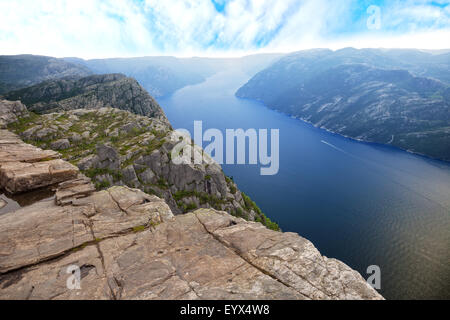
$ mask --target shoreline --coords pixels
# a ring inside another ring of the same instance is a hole
[[[427,160],[431,160],[437,162],[439,162],[447,166],[450,166],[450,160],[440,159],[442,158],[437,158],[421,153],[410,150],[404,149],[400,147],[390,144],[383,143],[370,141],[365,140],[356,138],[339,133],[333,131],[325,127],[320,127],[309,121],[303,118],[289,114],[285,112],[270,107],[260,100],[256,99],[248,98],[244,98],[240,97],[235,94],[236,98],[260,103],[263,106],[268,109],[284,115],[294,120],[300,121],[311,126],[316,129],[325,131],[334,135],[348,139],[355,142],[364,143],[370,145],[375,145],[379,146],[392,148],[409,154],[423,158]]]

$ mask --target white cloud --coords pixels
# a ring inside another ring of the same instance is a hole
[[[430,5],[428,0],[389,1],[382,11],[382,32],[374,33],[361,27],[366,24],[354,21],[352,16],[357,0],[334,0],[231,0],[227,2],[224,12],[217,12],[211,0],[146,0],[140,3],[132,0],[54,0],[0,0],[0,54],[35,53],[55,56],[104,57],[172,54],[181,56],[204,55],[237,55],[265,51],[291,51],[315,47],[325,47],[338,48],[343,46],[368,47],[419,47],[428,49],[450,47],[448,34],[450,29],[450,5],[444,9]],[[436,0],[437,3],[446,4],[446,0]],[[364,11],[360,19],[365,19]],[[351,30],[359,26],[360,30]]]
[[[134,49],[144,52],[156,50],[147,40],[151,38],[149,31],[144,27],[146,18],[131,1],[109,1],[107,5],[104,1],[79,0],[75,1],[63,0],[53,1],[31,0],[10,1],[6,0],[0,0],[0,54],[29,53],[42,54],[58,56],[104,56],[127,55],[135,54]],[[119,21],[116,17],[121,17],[124,21]]]

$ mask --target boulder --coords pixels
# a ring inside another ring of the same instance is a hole
[[[145,184],[152,184],[156,183],[157,178],[156,177],[152,170],[148,168],[149,169],[145,169],[144,171],[139,174],[139,179]]]
[[[99,162],[96,167],[102,169],[119,170],[120,168],[120,163],[119,156],[116,150],[112,147],[103,144],[99,144],[97,147],[97,154]]]
[[[78,166],[80,170],[87,170],[95,167],[96,165],[99,161],[98,156],[94,155],[90,155],[86,157],[81,159],[80,159],[77,165]]]
[[[75,143],[80,142],[82,139],[81,135],[77,134],[79,133],[74,133],[69,137],[70,141],[71,141]]]
[[[26,107],[20,101],[16,101],[0,100],[0,129],[5,127],[9,124],[16,121],[21,117],[28,116],[28,111]]]
[[[50,128],[44,128],[37,130],[34,135],[34,139],[39,141],[50,138],[51,137],[57,132],[57,130]]]
[[[51,149],[56,150],[62,150],[70,148],[70,143],[68,139],[60,139],[51,143]]]

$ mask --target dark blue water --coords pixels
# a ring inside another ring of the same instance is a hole
[[[325,131],[267,108],[256,102],[238,99],[234,95],[235,91],[248,80],[248,76],[237,70],[215,74],[204,83],[183,88],[171,96],[159,100],[174,128],[184,128],[193,131],[193,120],[202,120],[204,129],[212,128],[225,129],[272,128],[280,130],[280,170],[276,176],[260,176],[259,166],[222,165],[226,174],[233,177],[239,188],[248,194],[272,220],[278,222],[283,231],[296,232],[313,242],[323,255],[339,259],[358,271],[367,279],[366,269],[370,265],[378,265],[381,269],[381,292],[387,299],[450,299],[450,165],[407,153],[390,147],[357,142]]]

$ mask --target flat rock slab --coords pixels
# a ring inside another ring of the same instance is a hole
[[[253,266],[266,273],[311,299],[317,300],[330,299],[348,300],[353,299],[377,299],[382,298],[362,277],[359,273],[353,270],[342,262],[335,259],[330,259],[321,255],[311,242],[294,233],[285,233],[275,232],[266,228],[259,224],[244,222],[237,223],[228,215],[221,214],[212,215],[206,210],[199,210],[196,215],[206,229],[218,240],[231,249]]]
[[[6,162],[0,163],[0,185],[6,190],[11,193],[15,193],[27,191],[55,184],[78,177],[79,169],[73,165],[61,159],[56,159],[48,161],[31,163],[23,162]]]
[[[51,150],[43,150],[32,145],[24,143],[18,136],[11,132],[7,130],[0,130],[0,163],[7,162],[39,162],[47,160],[57,159],[60,157],[59,153]]]
[[[60,154],[54,151],[41,149],[25,143],[14,134],[6,130],[0,130],[0,187],[11,193],[19,193],[51,185],[74,178],[78,175],[79,169],[71,164],[60,159]]]
[[[43,150],[28,144],[22,143],[14,143],[13,140],[2,140],[0,143],[0,163],[9,162],[23,162],[30,163],[39,162],[47,160],[57,159],[61,156],[57,152],[50,150]]]
[[[28,299],[39,300],[69,300],[91,299],[94,297],[98,299],[111,299],[110,289],[105,285],[107,283],[105,277],[100,253],[95,245],[90,245],[81,250],[75,251],[69,255],[39,265],[39,267],[32,267],[6,274],[0,276],[0,299],[5,299],[24,300]],[[67,282],[72,273],[72,266],[80,266],[81,289],[77,290],[72,290],[68,289]]]
[[[55,206],[53,200],[48,201],[42,201],[30,206],[0,216],[0,273],[2,273],[28,265],[32,265],[63,254],[63,253],[84,243],[94,240],[89,227],[89,220],[84,216],[82,208],[64,207]]]
[[[341,262],[321,256],[311,243],[295,234],[274,232],[257,223],[251,223],[211,209],[200,209],[195,212],[165,220],[161,223],[141,232],[131,232],[115,235],[89,245],[60,259],[51,260],[40,264],[0,275],[0,299],[287,299],[383,299],[380,295],[366,283],[360,275]],[[67,289],[66,282],[69,276],[66,269],[72,265],[78,266],[81,273],[80,290]],[[137,205],[135,200],[118,196],[123,190],[112,191],[122,211],[127,205],[129,210]],[[104,202],[101,210],[108,208]],[[108,197],[102,192],[101,197]],[[111,215],[120,213],[112,211]]]
[[[36,264],[52,258],[67,254],[72,250],[99,240],[128,232],[132,232],[154,225],[173,218],[172,212],[164,201],[154,196],[149,196],[141,191],[124,187],[114,187],[109,190],[95,193],[74,205],[58,206],[54,200],[41,201],[32,205],[0,216],[0,274],[13,270]]]
[[[0,129],[0,147],[4,144],[14,144],[23,143],[23,141],[15,134],[5,129]]]
[[[89,216],[94,236],[102,239],[107,237],[120,235],[126,232],[132,232],[138,230],[170,220],[173,218],[172,212],[165,201],[153,195],[149,195],[137,189],[133,189],[126,187],[112,187],[107,190],[99,191],[88,197],[73,201],[73,206],[82,207],[89,207],[95,209],[90,216]]]
[[[99,247],[104,256],[106,276],[113,295],[117,299],[275,299],[306,299],[302,295],[253,267],[227,247],[218,241],[206,231],[195,215],[191,213],[186,215],[177,216],[175,220],[160,225],[153,229],[137,234],[107,240],[100,243]]]

